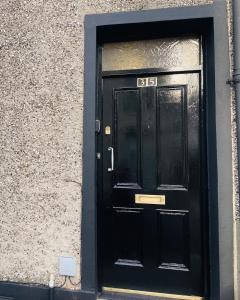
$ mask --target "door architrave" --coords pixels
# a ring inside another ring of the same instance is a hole
[[[217,1],[212,5],[132,12],[95,15],[85,16],[85,70],[84,129],[83,152],[83,197],[81,238],[82,242],[82,262],[81,266],[82,286],[82,292],[88,294],[91,299],[96,299],[98,290],[97,227],[97,195],[99,191],[96,184],[98,171],[96,157],[97,144],[95,130],[95,121],[99,114],[98,98],[101,87],[100,75],[101,63],[100,47],[103,42],[122,41],[167,36],[175,34],[198,33],[204,36],[205,77],[207,112],[206,118],[207,128],[207,147],[209,180],[208,185],[209,211],[210,221],[209,225],[210,265],[210,299],[228,300],[233,299],[233,265],[232,261],[233,247],[232,222],[233,218],[232,207],[232,169],[231,132],[230,97],[230,88],[225,83],[229,76],[228,41],[226,7],[225,1]]]

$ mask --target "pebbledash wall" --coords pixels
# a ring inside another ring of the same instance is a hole
[[[80,278],[81,245],[80,240],[81,219],[82,145],[83,78],[84,74],[83,62],[84,52],[84,14],[137,10],[194,5],[211,4],[212,0],[64,0],[58,1],[46,0],[0,0],[0,7],[0,205],[0,281],[10,281],[24,283],[48,284],[50,274],[55,274],[57,286],[61,285],[63,278],[58,276],[58,256],[63,255],[71,255],[77,259],[77,275],[74,279],[77,283]],[[236,154],[235,103],[233,98],[225,100],[232,104],[233,168],[233,184],[234,188],[233,201],[233,208],[235,212],[235,230],[238,226],[238,197]],[[232,52],[230,3],[227,3],[229,18],[229,59],[232,60]],[[235,240],[235,258],[237,263],[237,252],[239,240]],[[235,277],[237,286],[237,268],[235,268]],[[72,284],[65,287],[73,288]],[[80,285],[74,288],[79,289]]]

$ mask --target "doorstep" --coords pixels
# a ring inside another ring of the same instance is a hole
[[[152,292],[148,292],[129,290],[120,289],[108,288],[103,288],[103,292],[98,296],[97,300],[204,300],[204,298],[197,296],[178,295],[170,294],[156,293]]]

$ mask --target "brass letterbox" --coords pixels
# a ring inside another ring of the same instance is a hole
[[[138,204],[148,204],[161,205],[165,205],[165,195],[155,195],[139,194],[135,194],[135,203]]]

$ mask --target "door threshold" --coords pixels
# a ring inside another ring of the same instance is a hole
[[[148,291],[134,290],[118,288],[110,287],[103,287],[102,290],[103,294],[97,299],[100,300],[104,300],[109,299],[109,297],[107,296],[114,296],[119,297],[121,293],[121,295],[126,297],[126,299],[130,299],[130,296],[134,297],[134,299],[136,299],[135,297],[138,297],[138,299],[151,299],[153,300],[158,298],[160,300],[160,299],[165,300],[171,299],[182,300],[204,300],[204,298],[199,296],[189,295],[181,295],[164,293],[152,292]],[[110,299],[114,299],[115,297],[110,297],[111,298]]]

